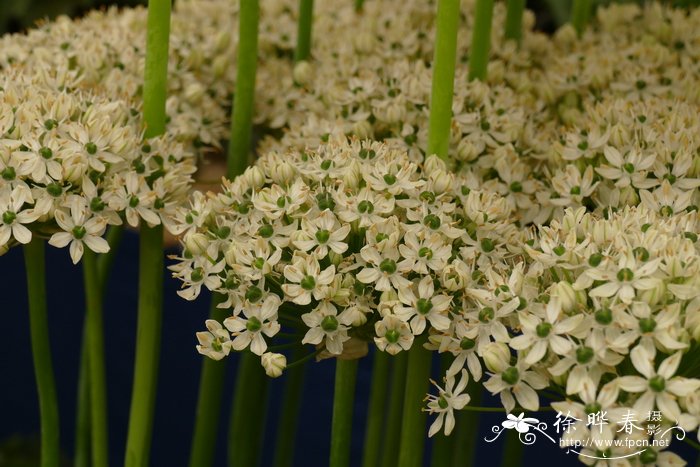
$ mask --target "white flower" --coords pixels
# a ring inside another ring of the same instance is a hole
[[[414,339],[413,333],[411,331],[408,324],[393,314],[388,314],[375,323],[375,332],[377,337],[374,338],[375,343],[381,351],[385,351],[391,355],[395,355],[401,351],[410,349]]]
[[[226,318],[223,323],[235,338],[231,341],[231,346],[234,350],[241,351],[250,345],[250,351],[257,355],[263,355],[267,348],[267,344],[263,336],[272,337],[278,333],[281,327],[277,321],[278,311],[281,301],[276,295],[270,294],[265,298],[261,304],[251,304],[243,309],[244,318],[239,315]]]
[[[630,353],[631,359],[635,369],[643,376],[622,376],[617,380],[620,388],[633,393],[642,393],[634,404],[634,410],[638,413],[647,413],[657,408],[671,421],[679,422],[681,413],[676,398],[690,395],[700,388],[700,380],[692,378],[686,378],[675,375],[682,357],[682,352],[677,352],[667,358],[659,365],[658,370],[654,370],[654,359],[643,346],[637,346]]]
[[[523,359],[519,359],[515,366],[510,366],[500,373],[491,375],[490,379],[484,383],[484,387],[494,395],[499,394],[503,405],[507,412],[511,412],[515,407],[515,400],[516,398],[521,407],[531,411],[535,411],[539,409],[539,399],[535,389],[539,390],[549,386],[546,378],[528,368]]]
[[[323,258],[328,255],[329,249],[338,254],[344,253],[348,248],[348,244],[343,242],[350,231],[350,224],[341,225],[331,211],[325,210],[319,214],[317,218],[311,219],[303,218],[300,234],[298,238],[292,241],[297,248],[307,252],[311,250],[319,258]]]
[[[0,192],[0,212],[2,216],[0,226],[0,246],[6,245],[12,236],[20,243],[26,244],[30,242],[32,237],[31,231],[22,224],[28,224],[35,221],[39,216],[34,210],[28,209],[22,210],[23,204],[33,202],[31,194],[27,188],[18,185],[11,190],[5,189]]]
[[[105,253],[109,251],[109,245],[103,236],[107,223],[105,219],[100,217],[91,217],[83,198],[75,197],[70,205],[70,216],[66,210],[55,210],[56,223],[65,231],[56,233],[50,238],[48,243],[61,249],[70,243],[70,255],[74,264],[77,264],[82,257],[85,245],[96,253]]]
[[[401,275],[409,270],[409,263],[406,261],[399,261],[399,252],[396,248],[387,249],[381,252],[374,246],[367,245],[361,249],[360,255],[368,264],[357,276],[358,280],[366,284],[376,283],[375,288],[379,291],[387,291],[393,288],[398,290],[410,286],[410,281]]]
[[[312,311],[301,316],[302,319],[309,329],[302,340],[303,345],[307,343],[316,345],[325,339],[325,345],[327,349],[331,354],[338,355],[342,353],[343,349],[343,343],[351,338],[348,335],[348,327],[351,323],[342,314],[338,316],[336,307],[331,302],[323,301]]]
[[[444,433],[447,437],[451,433],[455,425],[454,410],[460,410],[469,403],[470,399],[469,394],[461,394],[466,388],[469,379],[467,371],[462,368],[460,381],[455,385],[456,380],[454,376],[448,375],[445,379],[445,389],[441,388],[438,384],[431,380],[431,382],[438,390],[438,395],[428,395],[427,400],[428,400],[427,409],[428,413],[433,414],[437,413],[438,417],[431,425],[427,436],[431,437],[441,430],[444,423]]]
[[[417,335],[421,334],[426,328],[426,324],[428,320],[433,328],[439,331],[444,331],[448,329],[450,324],[450,320],[446,312],[450,305],[451,299],[448,295],[436,294],[432,276],[424,276],[417,285],[418,293],[417,297],[412,287],[399,289],[399,299],[407,307],[396,307],[395,312],[397,316],[405,321],[409,322],[413,333]]]
[[[205,322],[208,332],[199,332],[195,334],[200,344],[195,347],[199,353],[215,360],[219,360],[228,355],[230,351],[231,347],[230,335],[228,331],[223,328],[220,323],[214,320],[208,320]]]
[[[286,295],[292,298],[293,302],[300,305],[308,305],[311,301],[312,295],[315,300],[322,300],[324,290],[333,282],[335,275],[335,266],[331,265],[322,271],[320,269],[319,263],[315,256],[302,254],[295,254],[291,265],[284,266],[284,276],[289,283],[282,284],[282,289]]]

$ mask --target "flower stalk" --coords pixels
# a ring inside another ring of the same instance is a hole
[[[384,440],[380,466],[384,467],[392,467],[396,466],[396,453],[398,452],[401,427],[402,423],[403,403],[406,378],[407,358],[407,352],[403,352],[392,358],[391,363],[392,367],[392,371],[389,400],[389,405],[384,435]]]
[[[519,44],[522,38],[522,22],[525,5],[525,0],[508,0],[507,3],[505,30],[505,37],[510,40],[514,40]]]
[[[239,466],[257,465],[262,441],[262,433],[265,420],[268,379],[260,363],[259,357],[251,352],[247,351],[241,355],[239,360],[229,432],[228,455],[228,465],[232,467]]]
[[[151,227],[142,220],[140,229],[139,272],[139,289],[135,367],[125,461],[126,467],[140,467],[148,465],[154,416],[162,317],[163,285],[163,224]],[[167,75],[171,6],[171,0],[149,0],[148,8],[146,58],[144,77],[144,117],[147,137],[157,136],[165,131],[166,115]]]
[[[371,383],[366,425],[363,459],[362,467],[375,467],[378,465],[382,439],[382,429],[386,415],[384,409],[387,400],[389,359],[389,355],[385,352],[378,351],[374,353],[374,363],[371,376]]]
[[[86,340],[89,385],[91,448],[92,466],[107,466],[109,461],[108,450],[108,433],[105,361],[102,303],[102,286],[97,264],[97,255],[88,249],[83,256],[83,266],[86,302]]]
[[[213,465],[222,399],[226,366],[226,362],[205,358],[202,363],[202,369],[200,380],[195,418],[195,424],[189,466],[194,467],[205,467]],[[212,294],[211,302],[210,319],[222,322],[227,316],[228,310],[216,307],[225,298],[220,294]]]
[[[259,0],[241,0],[239,22],[239,43],[237,67],[237,73],[231,123],[231,137],[229,142],[228,165],[227,175],[230,180],[245,170],[249,163],[249,156],[251,147],[257,61],[258,43]]]
[[[135,368],[129,424],[125,465],[129,467],[142,467],[148,465],[154,415],[162,318],[163,283],[163,226],[148,227],[143,224],[140,231],[139,272],[139,289]]]
[[[459,18],[459,0],[439,0],[437,10],[437,26],[430,105],[429,131],[427,155],[437,154],[441,159],[447,159],[449,145],[456,59],[457,34]]]
[[[488,58],[490,49],[491,29],[494,5],[494,0],[476,0],[474,24],[469,62],[469,81],[476,79],[481,81],[485,81],[487,76]]]
[[[336,366],[333,410],[331,432],[330,467],[348,467],[350,463],[350,451],[352,431],[352,417],[358,359],[348,360],[336,359]]]
[[[428,391],[431,363],[431,353],[423,348],[424,339],[417,338],[408,352],[408,359],[405,389],[398,465],[405,467],[420,467],[423,463],[423,454],[426,435],[426,414],[422,409],[425,395]]]
[[[24,252],[27,281],[31,341],[34,366],[39,401],[41,429],[41,467],[53,467],[59,465],[60,459],[60,443],[59,412],[52,364],[47,312],[46,289],[45,256],[45,245],[43,240],[36,238],[23,247]]]
[[[295,441],[301,404],[302,393],[305,377],[305,366],[301,365],[291,369],[286,372],[287,374],[282,402],[282,411],[278,422],[277,435],[273,465],[276,467],[291,467],[294,459],[294,453]],[[298,359],[304,357],[304,351],[303,347],[297,347],[296,351],[292,353],[292,360]]]
[[[574,0],[571,15],[571,23],[577,32],[579,38],[583,33],[591,16],[591,0]]]
[[[312,35],[313,13],[314,0],[299,0],[299,13],[297,37],[297,41],[294,58],[296,63],[304,60],[309,60]]]

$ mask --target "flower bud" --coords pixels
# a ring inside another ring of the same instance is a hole
[[[610,136],[610,140],[614,146],[619,147],[625,147],[630,139],[630,134],[626,127],[618,123],[614,125],[611,129]]]
[[[261,357],[261,363],[266,373],[269,377],[275,378],[280,376],[287,365],[286,357],[282,354],[269,352],[265,352]]]
[[[429,177],[434,193],[437,195],[441,194],[445,192],[449,189],[453,182],[453,175],[443,170],[438,169],[431,173]]]
[[[475,160],[479,155],[479,151],[476,145],[473,144],[471,140],[465,138],[461,140],[458,144],[457,149],[457,158],[461,161],[467,162]]]
[[[352,129],[353,134],[355,134],[358,138],[362,140],[371,139],[373,135],[373,128],[370,122],[366,120],[361,120],[354,123]]]
[[[283,186],[287,185],[294,180],[296,174],[294,167],[284,160],[283,162],[270,165],[270,177],[273,182]]]
[[[303,86],[309,83],[312,77],[312,68],[310,63],[306,60],[302,60],[297,63],[294,67],[293,72],[293,76],[294,82],[301,86]]]
[[[640,299],[650,305],[655,305],[659,303],[665,296],[666,292],[666,286],[664,282],[660,280],[656,280],[655,286],[651,288],[640,291],[638,291]]]
[[[444,160],[436,155],[431,155],[424,161],[424,167],[423,174],[429,175],[438,170],[443,171],[447,170],[447,166]]]
[[[510,366],[510,359],[511,357],[509,348],[506,344],[498,342],[492,342],[487,344],[485,348],[482,356],[486,366],[492,373],[501,373]]]
[[[627,186],[620,189],[620,203],[623,205],[636,206],[639,202],[639,197],[636,190],[631,186]]]
[[[200,102],[206,91],[204,87],[199,83],[192,83],[186,87],[184,94],[187,101],[192,104],[196,104]]]
[[[209,240],[205,234],[196,232],[186,235],[185,240],[185,245],[188,251],[192,254],[197,256],[205,253],[209,244]]]
[[[358,188],[361,180],[362,180],[362,173],[360,163],[356,160],[352,160],[350,164],[347,166],[345,171],[343,175],[343,182],[346,187],[354,190]]]
[[[569,22],[556,31],[554,35],[554,41],[559,44],[564,45],[568,45],[572,44],[577,41],[578,37],[575,29]]]
[[[200,49],[196,48],[192,48],[189,53],[186,59],[186,64],[191,68],[196,69],[201,68],[204,60]]]
[[[265,183],[266,178],[265,175],[259,167],[255,166],[251,166],[244,172],[243,176],[250,187],[254,189],[260,189]]]
[[[229,64],[229,59],[228,55],[220,55],[214,58],[212,66],[215,78],[220,78],[224,76],[228,68]]]
[[[487,66],[487,81],[492,84],[496,84],[502,82],[505,74],[505,66],[502,60],[490,60]]]
[[[220,31],[217,35],[215,43],[215,52],[220,53],[224,52],[228,47],[230,43],[231,39],[231,35],[229,30],[224,29]]]
[[[558,297],[560,301],[563,311],[567,313],[571,311],[576,307],[577,303],[577,293],[569,282],[565,281],[559,281],[554,287],[552,291],[552,295]]]

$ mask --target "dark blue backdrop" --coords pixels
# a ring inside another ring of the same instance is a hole
[[[203,296],[194,302],[188,302],[175,295],[179,284],[165,271],[165,304],[159,382],[151,466],[187,466],[199,377],[201,357],[195,350],[195,332],[202,329],[208,312],[208,297]],[[15,248],[0,259],[0,289],[2,321],[0,347],[0,443],[11,436],[37,436],[39,428],[35,384],[31,362],[24,269],[21,248]],[[116,257],[105,298],[105,319],[111,461],[114,466],[122,465],[130,399],[135,340],[138,242],[135,235],[127,232]],[[47,246],[47,260],[49,315],[54,363],[61,412],[62,446],[69,458],[73,453],[79,352],[84,312],[81,269],[71,264],[67,251]],[[295,466],[310,467],[327,465],[330,434],[334,362],[327,360],[308,365],[295,454]],[[370,358],[361,360],[358,376],[352,445],[352,466],[360,465],[371,365]],[[524,448],[524,465],[542,465],[543,455],[548,464],[579,465],[573,456],[543,442]],[[504,445],[500,442],[489,444],[482,441],[490,432],[489,428],[503,420],[503,414],[487,414],[482,418],[477,465],[492,464],[500,458]],[[271,382],[269,414],[266,427],[262,465],[270,465],[283,379]],[[225,466],[225,433],[228,425],[236,362],[235,356],[229,361],[215,466]]]

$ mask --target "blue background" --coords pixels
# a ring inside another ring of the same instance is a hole
[[[202,329],[208,313],[209,297],[203,295],[195,302],[187,302],[175,294],[180,284],[164,270],[165,302],[159,382],[151,460],[151,466],[187,466],[202,358],[195,350],[195,332]],[[0,443],[12,436],[39,437],[38,410],[30,349],[25,278],[21,248],[14,248],[0,260],[2,335],[0,346]],[[126,233],[116,256],[104,302],[109,411],[110,453],[112,466],[122,465],[131,392],[136,320],[138,239],[133,233]],[[62,446],[68,458],[73,454],[79,357],[84,309],[81,268],[71,264],[67,249],[58,250],[49,246],[47,252],[49,316],[54,364],[60,408]],[[326,466],[328,458],[334,372],[333,359],[307,365],[300,421],[296,434],[295,466]],[[360,466],[372,359],[364,358],[360,363],[355,403],[351,466]],[[532,446],[523,448],[523,466],[551,464],[580,465],[575,457],[541,439]],[[503,421],[503,414],[483,414],[481,421],[476,465],[495,464],[503,453],[505,436],[491,444],[482,441],[490,432],[490,427]],[[284,377],[271,381],[262,466],[271,464]],[[226,436],[237,360],[235,356],[229,359],[215,466],[225,466]],[[688,460],[696,456],[684,443],[676,443],[674,450]],[[550,412],[539,417],[551,424],[555,416]],[[497,401],[487,398],[484,405],[497,405]],[[427,466],[430,453],[430,442],[425,454]],[[0,459],[0,467],[9,466]]]

